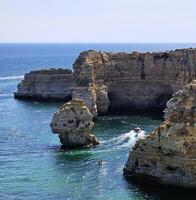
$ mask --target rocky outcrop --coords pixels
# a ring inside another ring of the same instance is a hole
[[[185,187],[196,188],[196,80],[194,80],[182,90],[174,94],[171,100],[167,102],[167,107],[165,110],[165,121],[148,136],[144,139],[137,142],[130,153],[125,169],[125,174],[137,178],[149,178],[161,184],[167,184]]]
[[[97,99],[96,92],[96,88],[94,84],[90,84],[87,86],[79,87],[81,86],[73,87],[72,90],[72,98],[79,98],[83,100],[84,100],[86,106],[87,106],[94,118],[97,116],[97,112],[96,97]]]
[[[109,104],[110,102],[108,96],[108,89],[107,87],[102,80],[96,82],[96,101],[97,109],[99,114],[106,114],[108,111]]]
[[[76,86],[72,88],[72,98],[79,98],[84,100],[86,106],[88,107],[94,118],[96,118],[98,114],[106,114],[108,111],[109,103],[107,85],[106,87],[102,81],[100,81],[95,83],[94,82],[90,83],[89,82],[87,86]]]
[[[15,98],[28,99],[49,100],[63,100],[67,101],[71,99],[71,89],[74,85],[73,77],[72,72],[71,70],[63,69],[50,69],[48,70],[43,70],[33,71],[27,74],[25,74],[25,77],[23,81],[18,85],[18,89],[16,93],[14,93]]]
[[[91,130],[94,124],[92,121],[93,116],[92,115],[89,110],[85,105],[83,100],[79,99],[74,99],[69,102],[65,104],[61,107],[59,111],[55,112],[52,119],[51,126],[53,133],[57,133],[64,148],[68,148],[85,147],[98,144],[99,143],[97,139],[94,135],[91,134]]]
[[[74,64],[74,79],[77,86],[86,86],[90,83],[95,83],[102,81],[106,89],[105,92],[106,99],[109,99],[110,103],[109,105],[110,109],[117,110],[125,108],[126,109],[157,109],[164,108],[166,103],[171,97],[172,94],[182,88],[186,84],[196,77],[196,49],[183,49],[174,51],[155,53],[139,53],[135,52],[131,53],[111,53],[91,51],[82,52]]]
[[[99,114],[105,114],[109,111],[116,111],[142,109],[155,110],[165,108],[166,102],[170,99],[172,94],[182,88],[192,80],[196,78],[196,49],[180,49],[180,50],[152,53],[139,53],[135,52],[131,53],[111,53],[91,51],[82,52],[74,64],[73,78],[71,70],[42,70],[29,73],[25,75],[25,79],[18,86],[18,90],[15,94],[15,98],[29,98],[49,100],[54,99],[68,101],[72,96],[84,99],[85,103],[93,114],[93,116],[96,116],[98,111]]]

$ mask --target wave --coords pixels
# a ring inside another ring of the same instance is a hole
[[[15,95],[11,94],[6,94],[0,93],[0,97],[13,97]]]
[[[24,75],[19,75],[21,76],[10,76],[4,77],[0,77],[0,81],[3,80],[12,80],[23,79],[24,77]]]
[[[138,133],[133,130],[129,131],[131,132],[126,133],[114,138],[110,139],[111,140],[100,142],[103,144],[107,146],[118,147],[127,147],[132,148],[137,141],[137,140],[145,138],[145,131],[142,130],[139,132]]]

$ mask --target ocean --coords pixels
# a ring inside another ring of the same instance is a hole
[[[126,52],[138,51],[142,52],[149,51],[157,51],[172,50],[178,48],[183,48],[196,47],[196,43],[190,44],[166,44],[135,43],[131,44],[0,44],[0,199],[34,199],[38,200],[40,199],[91,200],[97,199],[106,200],[129,200],[188,199],[196,199],[196,193],[181,190],[135,183],[127,179],[123,176],[123,167],[125,164],[130,150],[136,141],[131,132],[135,127],[139,127],[147,134],[155,128],[160,122],[162,118],[147,113],[144,117],[138,114],[132,115],[116,115],[99,117],[94,126],[93,131],[101,142],[97,147],[86,149],[63,151],[60,148],[60,143],[57,135],[52,134],[49,124],[50,124],[52,115],[63,103],[48,103],[17,100],[13,98],[13,92],[16,91],[17,84],[21,81],[25,73],[34,70],[48,68],[72,68],[74,61],[82,50],[97,50],[113,52],[123,51]],[[98,165],[98,159],[103,159],[103,165]]]

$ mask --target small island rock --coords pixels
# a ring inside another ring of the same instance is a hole
[[[60,109],[60,110],[54,113],[52,121],[50,125],[53,132],[59,134],[59,137],[62,144],[64,148],[68,148],[85,147],[93,145],[100,144],[99,143],[96,137],[92,134],[91,135],[91,130],[94,124],[92,120],[94,118],[93,117],[89,110],[85,105],[83,100],[79,99],[74,99],[64,104]]]

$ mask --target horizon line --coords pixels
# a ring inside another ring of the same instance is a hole
[[[0,40],[0,44],[196,44],[196,41],[192,42],[1,42]]]

